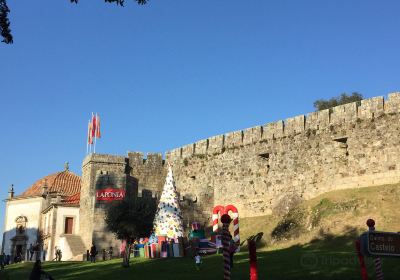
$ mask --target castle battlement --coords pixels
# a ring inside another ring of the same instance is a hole
[[[128,151],[128,154],[129,162],[131,166],[140,167],[160,167],[164,166],[165,163],[162,157],[162,153],[147,153],[146,159],[143,153],[141,152],[134,152]]]
[[[167,159],[186,158],[196,155],[215,154],[221,153],[226,149],[239,147],[256,143],[262,141],[266,141],[303,133],[308,130],[322,130],[328,128],[332,125],[351,123],[359,120],[376,118],[384,114],[391,114],[400,112],[400,92],[389,93],[387,100],[382,96],[362,100],[361,102],[356,102],[338,106],[325,110],[310,113],[305,115],[301,115],[241,130],[235,131],[201,140],[169,151],[165,154]]]

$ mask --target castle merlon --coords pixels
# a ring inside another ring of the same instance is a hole
[[[235,131],[201,140],[166,152],[166,157],[168,161],[176,158],[185,158],[197,155],[216,154],[222,153],[224,149],[234,148],[252,144],[262,141],[266,141],[303,133],[308,130],[318,130],[325,129],[332,125],[335,125],[354,122],[358,120],[369,119],[378,117],[384,114],[392,114],[400,112],[400,92],[389,93],[387,100],[382,96],[365,99],[360,102],[354,102],[334,107],[330,109],[318,111],[281,120],[241,130]]]

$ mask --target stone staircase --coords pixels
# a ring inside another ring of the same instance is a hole
[[[87,249],[84,244],[80,236],[76,235],[65,235],[65,238],[69,246],[73,256],[71,260],[77,260],[82,261],[83,259],[83,254],[85,254]]]

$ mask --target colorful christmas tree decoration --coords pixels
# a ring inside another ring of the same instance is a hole
[[[169,238],[177,238],[183,236],[183,227],[182,214],[179,206],[179,202],[178,195],[176,189],[171,166],[168,167],[168,172],[159,203],[153,224],[156,236],[165,236]]]

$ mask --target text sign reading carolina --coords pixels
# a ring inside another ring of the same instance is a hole
[[[368,232],[366,240],[367,243],[367,247],[369,255],[380,256],[387,256],[400,257],[400,233],[380,232]]]
[[[109,201],[120,200],[124,199],[125,195],[125,190],[121,189],[107,188],[106,189],[98,190],[96,192],[96,199],[99,201]]]

